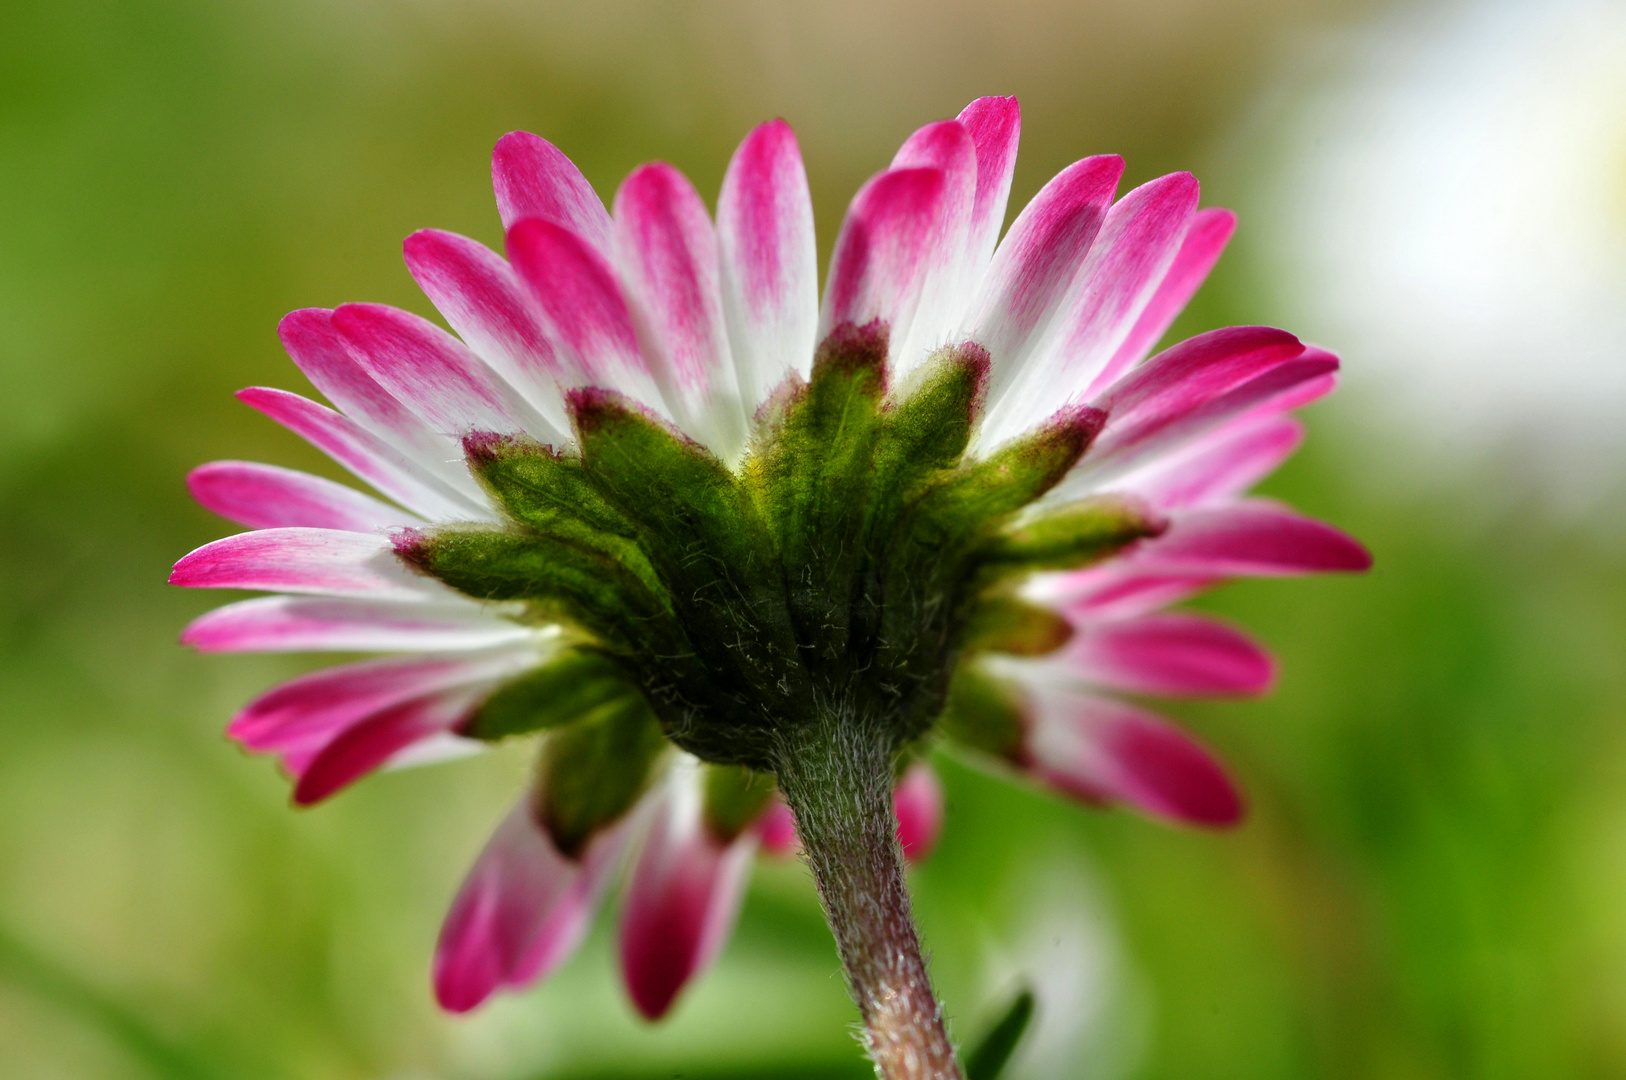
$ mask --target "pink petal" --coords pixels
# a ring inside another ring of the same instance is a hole
[[[818,318],[817,265],[813,214],[805,171],[794,134],[783,120],[775,120],[755,128],[740,145],[729,165],[718,200],[717,223],[723,300],[742,401],[753,411],[793,369],[805,376],[810,372]]]
[[[392,651],[455,651],[479,649],[525,641],[534,631],[516,623],[493,616],[473,604],[458,602],[432,603],[397,603],[343,598],[271,596],[237,602],[212,610],[188,625],[180,641],[203,652]]]
[[[227,727],[227,734],[251,750],[267,752],[313,743],[323,743],[358,721],[401,703],[460,685],[492,679],[521,668],[535,656],[521,653],[467,659],[459,657],[397,658],[364,661],[331,667],[281,684],[244,707]]]
[[[462,736],[452,731],[443,731],[414,743],[390,757],[380,771],[387,772],[444,763],[481,754],[490,748],[490,744],[481,740]]]
[[[620,865],[622,852],[633,827],[628,822],[591,841],[583,860],[583,873],[552,909],[539,927],[531,946],[510,974],[507,985],[513,988],[523,988],[547,976],[572,954],[586,932],[612,875]]]
[[[621,926],[621,968],[628,992],[639,1012],[648,1020],[658,1019],[670,1009],[682,987],[712,964],[736,922],[756,838],[749,830],[728,844],[721,843],[702,822],[694,792],[667,792],[628,884]]]
[[[839,233],[832,256],[818,334],[821,339],[837,326],[848,322],[859,327],[879,319],[887,328],[895,347],[906,337],[932,257],[946,197],[946,177],[938,169],[903,169],[884,172],[871,179],[855,195]]]
[[[478,696],[470,692],[455,690],[408,701],[373,714],[349,726],[320,746],[293,746],[282,749],[284,764],[298,777],[292,800],[299,805],[313,805],[386,764],[392,757],[417,742],[451,730],[464,720]]]
[[[413,462],[448,485],[484,501],[463,465],[456,447],[429,426],[364,367],[333,320],[333,312],[321,309],[305,309],[291,312],[279,323],[278,332],[288,353],[317,389],[333,403],[342,413],[406,455]]]
[[[426,697],[385,708],[342,726],[281,740],[267,749],[278,757],[284,770],[295,780],[295,805],[313,805],[375,771],[384,771],[457,759],[489,748],[489,744],[455,735],[455,728],[465,722],[476,701],[469,693],[459,690],[437,697]],[[444,723],[424,716],[428,709],[442,710]],[[322,769],[311,773],[319,761]]]
[[[1075,305],[1069,314],[1070,332],[1059,342],[1061,355],[1069,371],[1091,370],[1104,363],[1129,335],[1180,250],[1195,215],[1200,188],[1191,174],[1177,173],[1154,180],[1130,192],[1110,209],[1099,237],[1081,271]]]
[[[540,310],[505,259],[473,240],[438,230],[423,230],[408,237],[404,244],[405,259],[416,281],[461,338],[554,425],[556,433],[565,431],[557,384],[565,372],[547,333]]]
[[[471,869],[451,907],[441,931],[434,967],[434,988],[441,1007],[458,1014],[474,1009],[499,988],[524,986],[547,974],[571,954],[580,942],[625,839],[626,826],[617,827],[594,839],[579,863],[560,854],[534,817],[535,794],[526,794],[501,823]]]
[[[1126,479],[1121,485],[1160,509],[1194,508],[1212,505],[1240,494],[1270,474],[1298,448],[1304,437],[1303,425],[1289,417],[1269,414],[1228,425],[1209,437],[1196,441],[1181,454],[1160,461]]]
[[[1086,158],[1069,166],[1050,181],[1021,212],[993,257],[972,307],[971,336],[997,358],[989,393],[1001,394],[1022,365],[1028,349],[1042,340],[1061,310],[1070,285],[1088,253],[1111,204],[1124,166],[1121,158],[1111,155]]]
[[[494,517],[476,488],[470,495],[426,467],[344,415],[289,392],[271,388],[254,387],[239,391],[237,398],[311,443],[375,489],[427,518],[438,520],[488,520]],[[464,469],[463,485],[473,484]]]
[[[916,762],[909,767],[894,789],[894,810],[897,821],[897,833],[906,858],[913,863],[926,859],[934,848],[941,832],[944,814],[944,799],[941,783],[934,769],[923,762]]]
[[[1056,577],[1035,600],[1052,604],[1076,622],[1113,620],[1130,618],[1151,612],[1188,598],[1208,588],[1221,579],[1216,577],[1186,576],[1137,571],[1135,558],[1131,556],[1100,566]]]
[[[474,430],[508,433],[528,432],[543,438],[557,438],[552,426],[544,423],[511,386],[504,382],[463,344],[427,320],[401,310],[378,304],[346,304],[333,311],[333,322],[369,373],[440,435],[458,438]]]
[[[1239,326],[1216,330],[1193,337],[1159,354],[1111,387],[1094,403],[1109,413],[1109,424],[1121,432],[1132,431],[1137,426],[1161,420],[1165,413],[1183,411],[1305,352],[1303,344],[1288,332],[1264,326]]]
[[[1208,208],[1197,212],[1174,260],[1131,331],[1089,390],[1093,393],[1110,385],[1121,373],[1137,364],[1156,345],[1204,281],[1224,250],[1236,227],[1236,214],[1226,209]]]
[[[787,804],[776,794],[754,826],[763,851],[770,856],[781,857],[794,853],[799,847],[794,816]]]
[[[610,249],[611,221],[596,193],[569,158],[546,140],[527,132],[512,132],[499,139],[493,151],[492,168],[495,193],[504,231],[526,218],[542,218],[569,229],[603,252]]]
[[[377,432],[400,433],[410,438],[423,436],[431,446],[437,443],[409,410],[359,364],[337,327],[333,323],[333,311],[308,307],[290,312],[279,322],[278,334],[291,358],[317,389],[347,415]]]
[[[1252,400],[1236,413],[1240,416],[1253,416],[1266,413],[1274,414],[1292,411],[1317,401],[1336,388],[1339,358],[1329,351],[1313,345],[1307,345],[1306,350],[1295,363],[1311,367],[1319,367],[1324,373],[1317,377],[1296,381],[1284,389],[1272,389],[1264,385],[1251,396]]]
[[[1142,442],[1232,389],[1301,355],[1305,347],[1291,333],[1267,327],[1230,327],[1193,337],[1159,354],[1113,386],[1092,404],[1108,413],[1108,420],[1091,451],[1103,456],[1117,448]]]
[[[185,587],[246,589],[388,599],[425,599],[435,587],[425,579],[416,577],[401,565],[387,536],[313,528],[282,528],[257,530],[230,536],[205,545],[183,557],[174,567],[168,583]]]
[[[1233,421],[1288,412],[1318,400],[1336,387],[1340,359],[1329,351],[1308,345],[1300,356],[1239,385],[1197,411],[1188,423],[1181,425],[1181,439],[1187,439],[1194,431],[1209,431]]]
[[[976,170],[976,187],[967,248],[972,265],[980,272],[992,255],[1003,223],[1016,159],[1021,124],[1019,103],[1014,96],[978,98],[963,109],[957,118],[971,136],[975,150]]]
[[[1271,657],[1245,635],[1222,622],[1192,614],[1179,612],[1152,614],[1129,620],[1084,626],[1055,661],[1088,682],[1130,692],[1171,696],[1224,695],[1257,695],[1269,690],[1276,671]]]
[[[1119,702],[1047,689],[1034,694],[1033,725],[1029,735],[1030,771],[1043,781],[1064,792],[1092,802],[1123,801],[1153,816],[1194,825],[1224,827],[1237,824],[1243,815],[1243,802],[1231,779],[1206,748],[1163,719]]]
[[[260,463],[221,461],[198,467],[186,477],[190,492],[203,507],[230,520],[255,529],[300,526],[367,532],[423,523],[422,519],[332,481],[300,472]]]
[[[893,324],[890,352],[899,375],[904,374],[940,347],[952,342],[985,264],[972,261],[969,243],[977,186],[977,162],[975,145],[968,129],[956,119],[931,123],[914,132],[895,155],[890,171],[920,168],[935,170],[944,176],[941,201],[919,282],[913,317]]]
[[[543,311],[562,360],[570,370],[570,384],[619,389],[647,405],[658,401],[658,394],[641,353],[631,317],[613,269],[606,256],[577,234],[551,222],[533,218],[520,221],[508,231],[506,243],[511,263]]]
[[[1209,576],[1276,576],[1339,571],[1361,571],[1370,568],[1371,557],[1361,544],[1333,527],[1263,500],[1251,500],[1220,508],[1173,513],[1169,530],[1157,539],[1143,543],[1135,557],[1139,567],[1159,572]]]
[[[964,184],[965,207],[960,207],[961,194],[956,190],[946,199],[946,206],[952,212],[964,214],[967,229],[974,211],[977,188],[977,164],[975,143],[968,129],[958,119],[933,122],[914,131],[896,153],[889,167],[888,172],[912,169],[931,169],[943,172],[945,185],[955,189]]]
[[[1061,316],[1014,377],[1002,399],[991,403],[983,440],[993,447],[1041,423],[1063,405],[1080,399],[1132,330],[1177,253],[1195,212],[1199,193],[1196,180],[1187,173],[1169,175],[1136,188],[1113,205],[1072,284]]]
[[[744,443],[746,424],[725,325],[719,281],[717,240],[704,204],[687,179],[669,164],[654,163],[637,168],[619,188],[614,202],[615,250],[644,356],[678,423],[728,462]]]
[[[1167,410],[1152,402],[1115,426],[1111,418],[1081,463],[1050,496],[1064,499],[1100,489],[1107,483],[1164,455],[1180,454],[1195,441],[1242,419],[1280,413],[1324,394],[1333,387],[1339,360],[1323,350],[1306,349],[1302,355],[1267,368],[1250,378],[1206,397],[1196,393],[1182,400],[1177,395],[1168,400]],[[1203,380],[1199,375],[1191,385],[1198,390]]]

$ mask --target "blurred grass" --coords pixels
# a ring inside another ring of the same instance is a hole
[[[308,660],[192,657],[173,643],[179,626],[218,600],[162,586],[173,558],[226,530],[184,497],[183,471],[208,458],[247,456],[330,472],[315,454],[229,398],[243,384],[300,385],[272,330],[293,307],[372,298],[426,311],[392,245],[427,224],[498,242],[484,163],[497,134],[522,126],[559,141],[605,193],[643,157],[669,157],[712,194],[733,142],[759,117],[783,112],[802,132],[826,246],[846,196],[910,128],[982,92],[1020,92],[1027,117],[1018,201],[1073,155],[1121,149],[1135,180],[1195,162],[1258,88],[1267,41],[1299,23],[1345,17],[1351,5],[1018,4],[996,16],[973,5],[841,4],[818,18],[787,5],[293,5],[80,2],[5,6],[0,37],[0,572],[0,1059],[5,1077],[813,1078],[862,1075],[835,957],[800,869],[765,865],[722,964],[659,1029],[635,1023],[615,984],[608,920],[555,982],[461,1022],[436,1015],[427,996],[427,961],[445,901],[521,776],[512,754],[377,778],[314,813],[290,811],[283,781],[218,734],[233,707]],[[1087,1055],[1056,1075],[1164,1077],[1608,1077],[1626,1064],[1626,554],[1595,531],[1548,518],[1516,472],[1460,476],[1425,500],[1374,471],[1370,429],[1335,401],[1312,412],[1313,441],[1266,489],[1367,539],[1379,562],[1367,579],[1241,583],[1204,602],[1256,631],[1283,659],[1282,686],[1268,701],[1175,708],[1231,759],[1254,800],[1250,824],[1231,836],[1171,832],[1125,814],[1093,814],[945,761],[951,817],[938,855],[914,875],[923,927],[956,1030],[971,1032],[1008,993],[1011,969],[1071,956],[1099,997],[1039,998],[1038,1029],[1088,1029]],[[1269,316],[1243,228],[1239,248],[1183,325],[1190,329]],[[1076,910],[1046,954],[1018,944],[1041,923],[1026,897],[1048,887]]]

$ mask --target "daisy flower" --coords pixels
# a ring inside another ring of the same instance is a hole
[[[246,748],[279,757],[300,804],[316,803],[370,772],[541,734],[533,779],[476,860],[443,926],[433,974],[439,1002],[456,1012],[543,977],[571,954],[613,878],[624,872],[620,963],[635,1006],[659,1017],[728,938],[754,853],[800,845],[812,871],[884,1076],[960,1076],[921,958],[899,856],[928,850],[941,824],[941,790],[922,753],[936,743],[1091,803],[1123,802],[1167,820],[1219,827],[1239,820],[1243,801],[1213,756],[1173,724],[1118,696],[1258,694],[1272,682],[1270,657],[1233,627],[1166,607],[1228,577],[1364,569],[1367,553],[1339,531],[1243,493],[1296,448],[1302,429],[1287,413],[1333,388],[1337,358],[1274,328],[1223,328],[1147,357],[1218,258],[1235,225],[1229,211],[1202,208],[1190,174],[1167,175],[1117,197],[1122,160],[1090,156],[1051,179],[1000,238],[1020,127],[1015,98],[985,98],[916,132],[851,201],[819,299],[811,202],[795,136],[781,120],[752,130],[731,160],[713,216],[681,173],[659,162],[633,171],[608,210],[560,150],[525,132],[502,137],[492,160],[507,257],[462,236],[426,229],[405,241],[407,267],[451,328],[374,303],[295,311],[279,325],[283,345],[332,407],[277,389],[246,389],[238,397],[324,451],[384,498],[273,465],[218,461],[189,477],[200,503],[251,530],[205,545],[175,565],[175,585],[267,591],[197,619],[182,640],[203,651],[335,651],[385,654],[294,679],[247,705],[228,729]]]

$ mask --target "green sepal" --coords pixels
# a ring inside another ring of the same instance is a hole
[[[703,448],[646,415],[612,392],[591,389],[574,391],[568,396],[586,476],[598,492],[636,527],[641,548],[666,586],[699,666],[723,698],[774,708],[801,692],[794,637],[772,541],[746,489],[721,462]]]
[[[1167,528],[1167,519],[1133,497],[1114,495],[1093,496],[1036,515],[1027,521],[999,532],[982,548],[981,557],[987,571],[999,576],[1081,568],[1108,557],[1135,541],[1159,535]]]
[[[652,710],[639,694],[612,701],[579,723],[555,731],[544,741],[539,762],[538,816],[561,853],[573,858],[579,856],[596,833],[618,821],[647,790],[657,761],[667,745]]]
[[[636,531],[632,524],[601,496],[586,477],[579,455],[560,452],[527,437],[476,432],[464,437],[463,448],[471,472],[515,522],[529,531],[605,555],[637,577],[653,595],[664,593],[664,587],[635,540]]]
[[[974,663],[961,663],[953,676],[940,724],[944,735],[958,744],[995,757],[1019,763],[1024,760],[1027,728],[1018,691],[1005,681],[988,674]]]
[[[983,538],[1060,481],[1083,453],[1099,428],[1102,413],[1086,409],[1002,448],[991,457],[947,473],[923,493],[905,513],[891,560],[890,575],[908,582],[924,584],[934,595],[950,595],[969,568],[968,558]],[[905,606],[895,614],[912,620],[916,615]]]
[[[718,841],[725,844],[730,843],[755,822],[774,795],[776,784],[771,774],[736,765],[704,765],[702,777],[702,813],[704,823]]]
[[[987,381],[988,355],[980,346],[968,343],[941,350],[924,365],[915,390],[887,412],[875,450],[873,493],[867,512],[864,545],[876,562],[872,570],[878,579],[887,576],[883,560],[896,564],[907,562],[911,549],[907,540],[895,551],[895,536],[907,523],[903,508],[932,482],[949,480],[969,441]]]
[[[980,346],[969,342],[940,349],[918,370],[907,393],[886,413],[883,439],[877,454],[877,474],[889,477],[894,484],[905,488],[939,470],[951,468],[962,458],[981,408],[990,363],[989,354]]]
[[[527,437],[475,432],[463,438],[464,455],[471,471],[514,520],[546,534],[562,526],[585,525],[592,529],[631,539],[637,537],[634,527],[588,481],[579,456],[561,452]]]
[[[789,608],[801,642],[816,660],[836,660],[846,652],[856,573],[865,556],[862,533],[875,472],[875,448],[881,429],[881,404],[886,388],[886,333],[878,322],[864,327],[840,326],[818,347],[809,383],[791,397],[746,467],[749,488],[779,551]]]
[[[653,589],[643,577],[611,554],[567,539],[518,529],[503,530],[447,526],[433,531],[405,530],[395,536],[395,551],[406,563],[475,599],[494,601],[525,601],[538,621],[569,621],[593,633],[608,647],[623,650],[657,647],[677,632],[670,618],[669,599]]]
[[[1098,410],[1078,409],[1023,439],[1008,444],[988,458],[942,474],[903,508],[882,572],[880,618],[875,657],[888,673],[882,689],[889,688],[904,713],[898,726],[905,740],[919,736],[931,723],[947,689],[948,673],[963,642],[963,631],[982,587],[977,578],[981,547],[1019,511],[1059,482],[1083,453],[1101,425],[1103,415]]]
[[[589,648],[570,648],[540,667],[501,686],[481,703],[460,733],[466,737],[489,741],[561,727],[583,719],[603,707],[641,693],[606,655]]]
[[[1026,507],[1061,481],[1082,456],[1104,422],[1106,416],[1098,410],[1081,406],[1064,414],[1032,434],[1006,444],[988,458],[965,465],[927,496],[931,507],[937,514],[979,524],[999,520]]]
[[[1049,608],[1028,603],[1012,596],[997,594],[979,600],[968,619],[962,647],[968,652],[986,651],[1029,657],[1046,655],[1064,646],[1073,636],[1074,628],[1066,618]]]

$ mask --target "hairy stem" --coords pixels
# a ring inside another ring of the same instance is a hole
[[[778,783],[796,818],[798,832],[842,960],[850,990],[864,1020],[868,1050],[883,1080],[964,1080],[930,984],[912,915],[892,806],[892,753],[884,735],[833,715],[828,723],[779,752]]]

